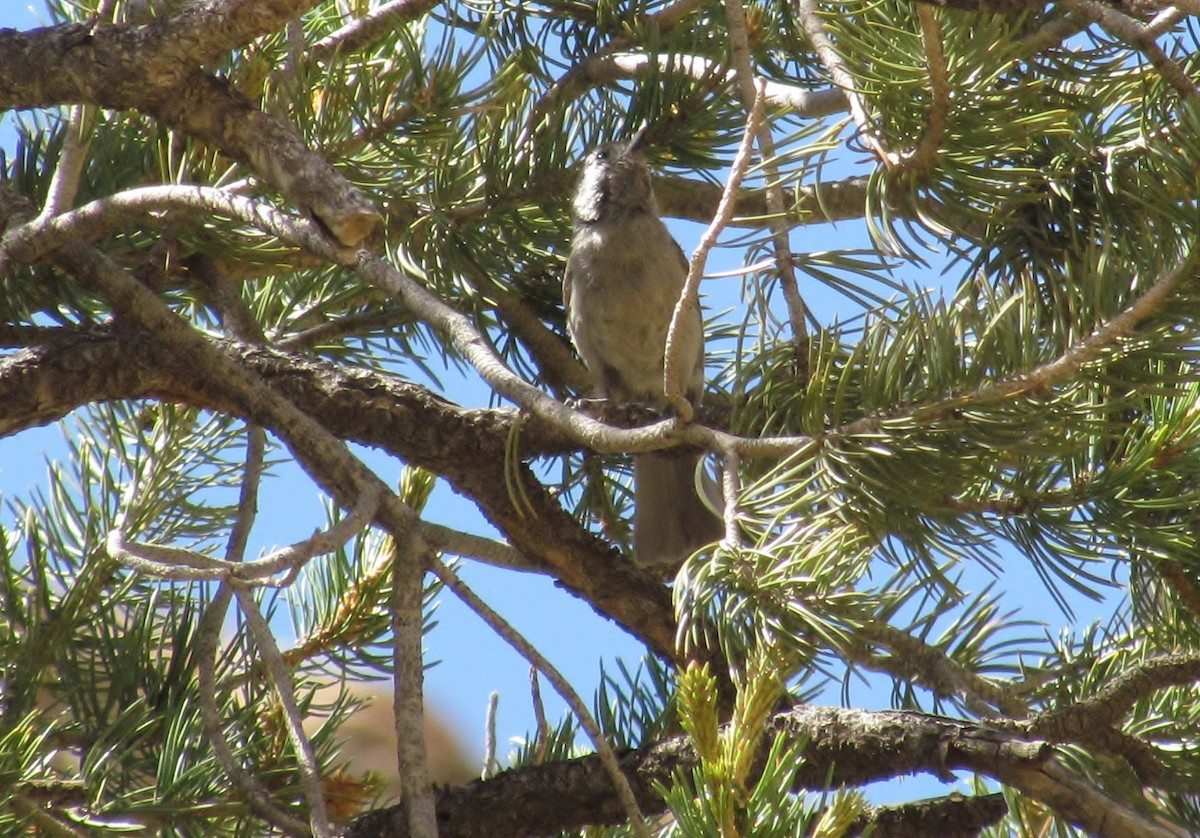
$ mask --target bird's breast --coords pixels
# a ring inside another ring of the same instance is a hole
[[[687,275],[676,243],[658,217],[649,216],[634,223],[582,225],[574,233],[568,269],[569,286],[567,302],[571,335],[585,363],[600,380],[606,394],[615,400],[663,405],[663,381],[664,351],[670,320]],[[693,316],[688,317],[680,336],[687,356],[702,358],[702,338],[698,308]]]

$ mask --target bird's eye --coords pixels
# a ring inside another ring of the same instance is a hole
[[[598,160],[604,160],[608,158],[609,154],[608,150],[604,149],[600,149],[595,152],[595,158]]]

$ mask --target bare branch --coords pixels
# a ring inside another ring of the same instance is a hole
[[[95,118],[95,108],[77,104],[70,109],[70,114],[64,127],[65,136],[58,162],[47,191],[47,196],[41,212],[42,217],[52,217],[65,211],[74,203],[81,177],[86,166],[91,133]]]
[[[937,153],[945,134],[949,114],[951,89],[948,77],[940,30],[936,16],[930,5],[918,4],[916,10],[921,29],[929,77],[929,88],[931,99],[925,130],[915,148],[902,157],[901,165],[910,172],[920,174],[927,172],[934,166]]]
[[[316,556],[329,553],[344,545],[367,525],[375,514],[379,504],[379,492],[367,490],[348,516],[338,521],[325,531],[318,532],[308,539],[278,550],[259,560],[244,563],[238,559],[220,560],[194,551],[159,545],[129,544],[120,525],[109,533],[105,548],[109,556],[142,573],[165,579],[221,579],[245,585],[287,571],[287,577],[281,582],[259,583],[279,587],[290,585],[302,567]]]
[[[206,607],[197,631],[196,646],[198,697],[201,719],[209,745],[215,758],[252,810],[269,823],[278,827],[287,833],[305,836],[312,834],[307,824],[279,808],[271,799],[269,793],[246,768],[242,766],[230,747],[216,698],[215,660],[219,652],[221,628],[232,596],[232,588],[227,584],[221,584]]]
[[[1119,10],[1094,0],[1063,0],[1062,6],[1091,21],[1097,22],[1111,34],[1142,52],[1163,77],[1179,94],[1186,101],[1196,102],[1200,96],[1200,90],[1178,63],[1172,59],[1154,39],[1154,34],[1143,24]]]
[[[565,74],[534,107],[535,113],[540,113],[567,97],[578,96],[589,88],[621,80],[644,78],[654,66],[660,72],[678,72],[696,80],[719,79],[724,85],[733,85],[736,79],[735,70],[723,70],[711,60],[698,56],[672,54],[652,56],[638,52],[608,52],[590,56]],[[800,117],[818,118],[845,111],[847,107],[846,95],[838,88],[828,88],[814,91],[764,78],[756,78],[754,82],[763,88],[766,103],[773,107],[789,109]]]
[[[551,682],[555,689],[571,709],[588,735],[611,782],[616,791],[616,795],[634,833],[641,838],[651,838],[630,783],[623,773],[613,750],[581,698],[562,674],[531,644],[505,620],[473,592],[462,580],[435,557],[431,565],[433,571],[447,588],[452,590],[500,636]]]
[[[392,534],[391,555],[392,585],[391,618],[394,669],[393,720],[397,744],[396,757],[401,789],[401,807],[405,810],[408,829],[412,838],[439,838],[424,735],[425,712],[423,699],[424,667],[423,650],[423,581],[426,568],[432,563],[441,564],[436,556],[422,540],[417,527],[409,526],[402,532]]]
[[[232,218],[317,254],[327,261],[350,261],[350,254],[335,250],[315,223],[280,212],[266,203],[212,187],[185,185],[137,187],[93,201],[77,209],[52,217],[40,217],[19,226],[10,225],[0,244],[0,276],[17,266],[34,262],[68,243],[98,239],[126,223],[162,212],[177,211],[191,214]],[[4,208],[4,214],[14,213],[16,208],[10,205]]]
[[[259,657],[265,664],[281,708],[285,727],[297,764],[299,781],[308,805],[310,827],[315,838],[331,838],[332,834],[319,769],[312,744],[303,728],[303,719],[296,698],[291,672],[283,659],[271,628],[251,593],[244,586],[232,585],[240,608],[245,617]]]
[[[401,25],[417,18],[437,5],[440,0],[391,0],[376,7],[361,17],[349,22],[334,32],[311,45],[307,52],[307,59],[315,61],[328,61],[335,55],[345,55],[364,47],[395,30]]]
[[[777,273],[788,313],[795,359],[802,381],[808,377],[807,317],[809,313],[798,288],[786,221],[784,200],[775,155],[774,138],[769,124],[760,119],[754,126],[754,133],[764,171],[766,204]],[[725,0],[725,10],[731,45],[731,55],[742,105],[747,112],[752,112],[758,97],[755,90],[745,14],[741,0]],[[757,122],[751,118],[747,125]]]
[[[856,82],[830,39],[820,18],[817,0],[793,0],[796,14],[815,51],[836,85],[843,90],[848,100],[850,112],[864,143],[873,150],[882,163],[890,167],[898,161],[897,155],[888,150],[871,123],[864,101],[858,91]]]
[[[683,393],[682,384],[685,362],[676,338],[683,322],[698,306],[698,291],[708,256],[733,213],[734,199],[749,164],[754,137],[763,115],[763,98],[761,93],[754,99],[748,115],[745,130],[732,164],[717,210],[689,260],[688,273],[675,306],[667,334],[664,370],[664,393],[682,421],[692,421],[693,406]]]

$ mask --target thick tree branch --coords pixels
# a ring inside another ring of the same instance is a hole
[[[506,478],[506,446],[519,415],[510,410],[465,410],[398,378],[366,371],[348,371],[334,364],[272,350],[226,342],[223,348],[243,365],[318,420],[340,438],[374,446],[446,478],[456,490],[475,501],[483,513],[539,571],[553,574],[563,585],[667,658],[674,656],[674,626],[670,597],[659,581],[627,562],[567,514],[524,465],[518,470],[524,485],[524,507],[514,504]],[[142,333],[99,331],[77,334],[0,359],[0,436],[59,419],[83,404],[117,399],[156,398],[241,414],[252,413],[194,374],[190,359],[176,357]],[[522,454],[569,450],[575,446],[541,426],[531,429],[529,440],[543,439],[530,453],[522,442]]]
[[[872,838],[918,838],[922,836],[936,836],[942,838],[975,838],[987,827],[997,824],[1009,811],[1003,794],[998,793],[975,797],[965,797],[957,792],[948,796],[904,804],[873,807],[852,826],[848,836],[868,835]]]
[[[952,780],[951,771],[964,770],[996,778],[1033,798],[1053,806],[1093,834],[1107,838],[1179,838],[1181,834],[1169,825],[1149,820],[1059,765],[1050,744],[976,723],[906,711],[875,712],[803,705],[775,716],[767,737],[781,731],[794,741],[807,742],[797,780],[799,788],[820,790],[920,772]],[[438,812],[442,838],[488,834],[491,838],[550,833],[589,824],[618,824],[624,815],[595,756],[575,760],[518,768],[462,788],[445,790],[439,795]],[[654,782],[671,783],[672,772],[694,768],[697,758],[686,737],[681,736],[625,754],[621,763],[646,814],[662,812],[664,804],[653,789]],[[390,810],[380,810],[362,817],[345,833],[348,838],[403,838]],[[941,823],[929,836],[950,835]]]
[[[343,178],[318,154],[306,146],[293,126],[272,117],[222,81],[200,71],[202,63],[282,25],[312,5],[312,0],[275,0],[266,4],[243,0],[188,4],[181,13],[143,25],[68,24],[26,32],[0,31],[0,108],[84,104],[139,111],[154,116],[165,124],[217,145],[228,155],[243,162],[300,207],[308,209],[344,245],[357,245],[380,223],[379,212],[365,195]]]
[[[307,147],[293,126],[270,116],[222,81],[197,73],[180,87],[164,90],[162,94],[138,103],[138,109],[150,113],[165,123],[216,145],[233,158],[243,161],[296,205],[310,211],[339,242],[346,246],[357,246],[374,231],[383,218],[370,199],[340,175],[319,154]]]

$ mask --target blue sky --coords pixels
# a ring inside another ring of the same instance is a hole
[[[485,710],[490,692],[500,693],[498,724],[499,756],[505,757],[507,739],[522,735],[533,727],[526,663],[452,596],[444,596],[437,611],[438,626],[426,637],[429,659],[441,661],[428,672],[429,703],[455,723],[471,753],[481,753]],[[462,574],[470,585],[542,650],[588,699],[599,679],[599,664],[622,656],[632,667],[642,655],[641,646],[579,601],[557,589],[546,577],[516,574],[468,562]],[[316,489],[294,468],[282,470],[264,483],[259,521],[251,548],[264,549],[307,537],[325,516]],[[0,440],[0,496],[13,497],[44,481],[47,457],[60,456],[64,450],[61,431],[55,425]],[[1024,616],[1060,626],[1064,621],[1023,558],[1013,555],[1003,584],[1011,590],[1023,590]],[[798,251],[867,246],[864,224],[846,223],[839,226],[826,225],[793,233],[793,245]],[[474,507],[440,484],[426,512],[430,520],[493,535]],[[804,289],[805,297],[823,323],[858,312],[846,301],[814,283]],[[739,306],[737,278],[708,281],[703,288],[712,311]],[[478,380],[466,375],[452,384],[449,395],[467,405],[487,405],[489,392]],[[29,7],[0,6],[0,25],[26,30],[39,23]],[[888,707],[889,693],[885,687],[856,687],[851,694],[855,706]],[[921,287],[938,287],[945,281],[937,271],[905,268],[898,278]],[[878,799],[903,799],[941,793],[940,783],[923,783],[882,795]],[[362,451],[363,458],[393,486],[399,465],[370,451]],[[701,232],[700,225],[679,223],[672,228],[690,254]],[[716,251],[708,266],[711,273],[736,266],[737,250]],[[552,720],[561,717],[562,704],[546,684],[542,690]],[[13,144],[11,129],[0,131],[0,146],[11,156]],[[1081,613],[1095,614],[1094,607],[1086,606]],[[838,701],[834,691],[827,700]]]

